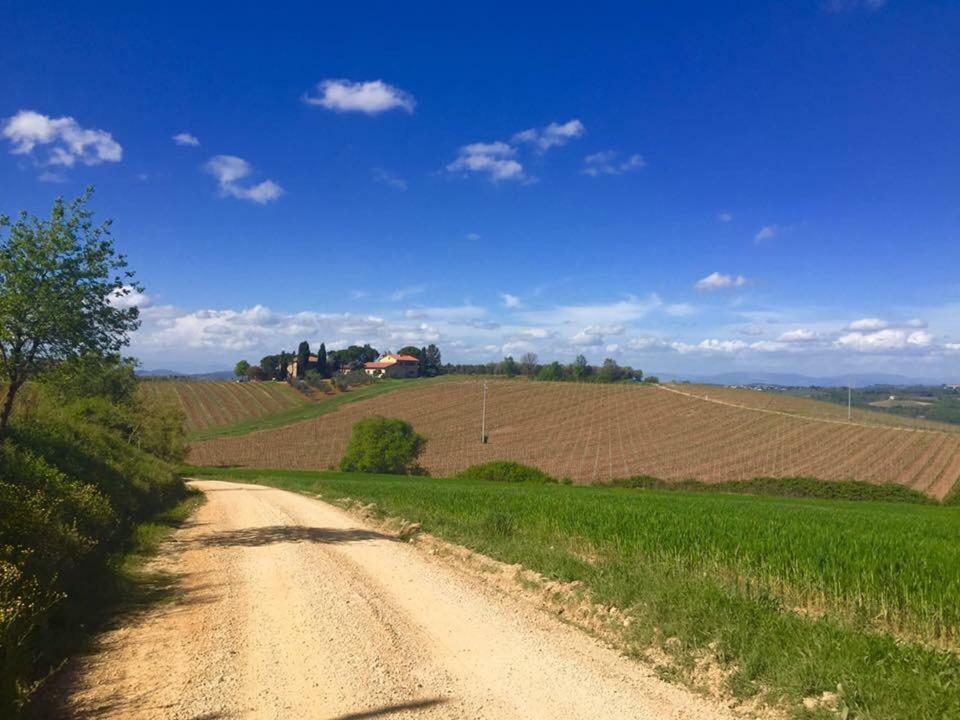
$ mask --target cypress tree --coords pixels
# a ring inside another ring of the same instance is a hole
[[[330,377],[330,371],[328,365],[325,345],[322,341],[317,353],[317,372],[324,378]]]
[[[308,365],[310,352],[308,341],[303,341],[298,345],[297,356],[297,363],[296,374],[297,378],[301,378],[305,375]]]

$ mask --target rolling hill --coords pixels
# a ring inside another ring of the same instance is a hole
[[[583,484],[646,474],[669,480],[694,479],[710,482],[768,477],[813,477],[825,480],[858,480],[875,483],[895,482],[942,499],[960,477],[960,433],[916,427],[900,419],[868,411],[851,422],[829,415],[837,407],[811,400],[788,410],[750,406],[751,391],[729,391],[723,398],[704,397],[666,387],[525,382],[518,380],[488,380],[486,423],[488,443],[481,443],[482,379],[450,379],[440,382],[360,400],[313,419],[275,429],[194,443],[188,460],[195,464],[290,469],[322,469],[335,466],[343,453],[353,424],[364,416],[381,415],[406,419],[429,440],[421,462],[433,475],[447,476],[474,464],[499,459],[516,460]]]
[[[303,405],[307,399],[285,383],[269,382],[243,383],[223,381],[210,381],[202,382],[170,380],[151,380],[140,383],[140,392],[149,397],[178,404],[185,414],[185,428],[188,433],[224,426],[250,419],[269,415]]]

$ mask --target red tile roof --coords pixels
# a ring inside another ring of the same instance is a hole
[[[415,362],[419,363],[419,359],[415,357],[408,355],[403,355],[391,354],[386,357],[391,357],[401,362]]]
[[[396,363],[380,362],[366,362],[363,367],[366,369],[383,369],[388,368],[394,365]]]

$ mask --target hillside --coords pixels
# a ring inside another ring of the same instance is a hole
[[[842,421],[847,422],[847,407],[840,404],[771,391],[760,391],[711,385],[682,384],[666,386],[679,391],[713,401],[729,403],[745,407],[766,410],[804,417]],[[853,422],[864,424],[932,430],[947,432],[960,432],[960,425],[888,413],[881,410],[872,410],[854,407],[851,413]]]
[[[268,415],[299,406],[307,402],[306,398],[286,384],[271,382],[243,383],[222,381],[218,382],[202,382],[167,380],[151,380],[140,383],[141,393],[148,397],[173,402],[180,406],[185,416],[185,431],[191,433]]]
[[[476,463],[497,459],[513,459],[579,482],[597,482],[619,477],[651,475],[666,479],[696,479],[711,482],[759,477],[814,477],[826,480],[860,480],[874,483],[897,482],[941,499],[960,477],[960,434],[799,416],[714,401],[653,386],[605,385],[490,380],[486,413],[487,444],[479,442],[483,381],[459,379],[362,400],[317,418],[278,429],[193,444],[188,459],[194,464],[294,469],[324,469],[338,464],[354,422],[372,414],[406,419],[429,440],[422,462],[432,475],[447,476]]]

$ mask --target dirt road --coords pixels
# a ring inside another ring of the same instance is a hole
[[[159,605],[122,628],[103,634],[94,653],[76,663],[62,713],[67,717],[203,719],[226,718],[606,718],[725,718],[727,711],[656,678],[651,672],[527,603],[504,596],[416,547],[375,532],[338,508],[310,498],[265,487],[208,481],[197,483],[209,500],[165,548],[160,562],[180,577],[175,601]]]

